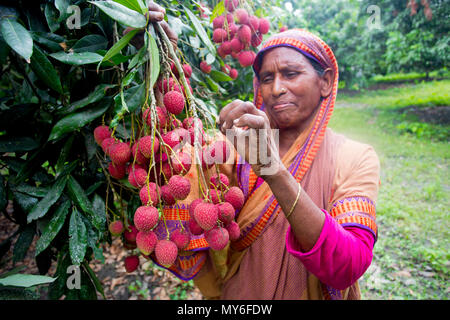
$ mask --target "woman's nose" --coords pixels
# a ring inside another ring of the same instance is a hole
[[[275,76],[273,83],[272,90],[272,95],[276,97],[277,97],[287,92],[286,86],[284,82],[279,76]]]

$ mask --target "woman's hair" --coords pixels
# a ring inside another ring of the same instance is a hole
[[[304,56],[310,63],[319,76],[322,77],[324,75],[325,71],[324,67],[316,61],[313,59],[304,55]]]

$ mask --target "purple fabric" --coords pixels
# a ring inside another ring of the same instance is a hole
[[[323,210],[326,217],[320,236],[313,248],[308,252],[302,252],[293,232],[289,225],[286,235],[286,248],[289,253],[297,258],[302,262],[306,269],[312,273],[323,283],[337,289],[342,290],[350,286],[360,278],[371,264],[373,253],[374,238],[371,232],[358,227],[343,227],[332,218],[327,212]]]

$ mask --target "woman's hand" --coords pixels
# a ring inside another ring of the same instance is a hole
[[[221,131],[234,146],[237,151],[252,167],[255,173],[259,176],[264,177],[276,174],[284,167],[279,156],[277,135],[277,131],[271,129],[270,122],[265,112],[258,109],[250,102],[244,102],[240,100],[235,100],[223,108],[220,113],[218,121],[219,127]]]
[[[178,39],[177,35],[170,27],[164,19],[165,14],[166,12],[164,8],[159,5],[155,3],[151,2],[148,7],[149,11],[145,14],[148,19],[149,23],[154,22],[158,22],[161,26],[165,32],[171,42],[173,46],[175,51],[177,50],[177,43]],[[139,31],[133,38],[130,42],[138,49],[142,47],[144,43],[144,31]],[[127,27],[123,33],[125,35],[135,28]]]

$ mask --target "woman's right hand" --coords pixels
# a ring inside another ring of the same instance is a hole
[[[274,174],[284,167],[279,157],[278,144],[266,113],[256,108],[253,103],[239,100],[235,100],[224,107],[219,114],[218,124],[221,131],[234,146],[238,153],[251,165],[254,172],[259,176],[266,176]]]

